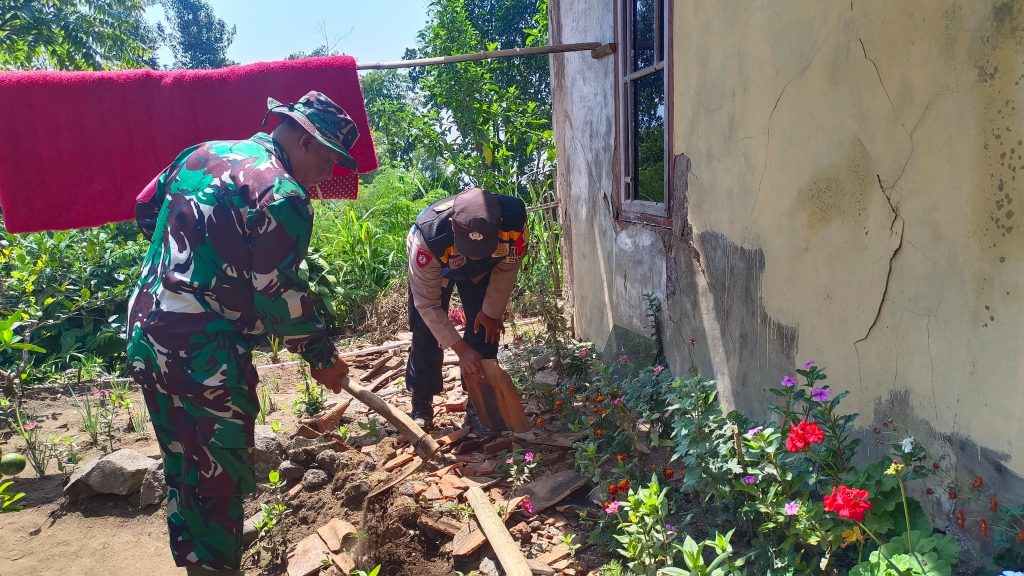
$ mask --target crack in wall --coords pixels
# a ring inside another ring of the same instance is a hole
[[[873,66],[881,87],[887,98],[894,115],[899,119],[901,125],[905,130],[905,125],[896,110],[890,95],[885,85],[876,62],[868,56],[865,45],[862,39],[858,37],[858,40],[862,48],[864,58],[870,62]]]
[[[893,218],[890,224],[890,233],[893,234],[897,220],[900,224],[898,233],[900,238],[897,245],[890,255],[888,265],[883,291],[873,320],[864,336],[854,342],[855,349],[859,344],[867,339],[878,322],[888,294],[895,259],[903,247],[905,221],[893,204],[890,196],[887,192],[881,181],[880,175],[877,175],[880,189],[888,204],[893,213]]]

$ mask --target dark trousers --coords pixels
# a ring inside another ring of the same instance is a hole
[[[433,334],[423,320],[415,306],[411,290],[409,294],[409,306],[410,329],[413,335],[406,372],[406,386],[413,394],[414,402],[429,403],[431,396],[442,393],[443,385],[442,365],[444,353]],[[484,342],[485,332],[483,328],[478,332],[473,332],[473,326],[477,315],[481,310],[490,278],[489,273],[475,283],[471,280],[449,281],[448,286],[442,289],[441,302],[443,310],[448,311],[453,290],[457,285],[466,317],[466,326],[464,332],[464,340],[485,359],[493,359],[497,357],[498,345]]]

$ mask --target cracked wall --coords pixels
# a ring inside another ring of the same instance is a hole
[[[866,2],[675,0],[673,4],[673,150],[676,160],[672,229],[615,222],[609,206],[617,191],[613,61],[583,54],[554,56],[555,120],[560,166],[559,192],[570,213],[575,321],[580,335],[604,344],[616,325],[643,332],[641,292],[652,291],[665,298],[667,353],[677,372],[691,362],[718,380],[725,398],[748,410],[763,410],[765,392],[799,361],[814,359],[828,368],[832,387],[851,391],[846,408],[862,413],[861,424],[892,414],[902,418],[937,451],[950,451],[962,476],[990,471],[1002,487],[1024,498],[1023,387],[1024,231],[1020,228],[1024,171],[1024,0]],[[562,42],[614,41],[612,1],[564,0],[552,3]]]

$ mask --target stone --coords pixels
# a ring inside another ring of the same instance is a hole
[[[495,560],[490,557],[483,557],[477,570],[477,576],[502,576],[502,572],[499,571]]]
[[[330,478],[327,473],[322,470],[314,469],[309,469],[303,476],[301,483],[310,491],[315,491],[326,486],[330,482]]]
[[[554,370],[547,369],[539,371],[534,377],[534,380],[542,384],[553,387],[558,383],[558,375]]]
[[[83,466],[74,473],[63,492],[71,501],[80,500],[98,494],[111,494],[125,496],[136,494],[140,491],[145,478],[150,469],[158,465],[158,462],[134,450],[128,449],[120,449]]]
[[[164,471],[164,465],[162,461],[158,461],[156,466],[151,467],[147,472],[144,478],[138,494],[132,497],[132,503],[140,508],[160,504],[166,497],[168,491]]]
[[[278,469],[281,480],[289,482],[301,479],[306,472],[305,468],[289,460],[285,460],[280,465]]]
[[[341,500],[343,505],[348,508],[354,510],[360,510],[366,497],[372,488],[366,479],[361,478],[353,478],[345,484],[341,492]]]
[[[261,482],[266,480],[270,471],[278,469],[282,461],[285,450],[283,439],[267,425],[256,425],[254,435],[254,446],[255,468],[257,481]]]
[[[344,462],[339,453],[333,450],[327,450],[316,456],[316,466],[334,476],[344,468]]]
[[[552,361],[553,357],[549,354],[543,354],[531,358],[530,363],[534,370],[540,370],[547,367]]]
[[[255,541],[258,536],[258,525],[262,520],[264,516],[263,510],[260,510],[245,520],[243,526],[243,545],[247,547]]]

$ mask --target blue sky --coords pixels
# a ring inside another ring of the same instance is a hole
[[[416,33],[425,26],[428,0],[293,0],[286,2],[239,0],[208,0],[217,16],[228,24],[238,26],[234,40],[227,52],[227,57],[242,64],[261,61],[279,60],[296,51],[309,52],[323,43],[325,36],[334,50],[354,56],[359,63],[399,60],[406,48],[414,47]],[[165,48],[159,55],[161,64],[170,64],[173,58]],[[162,12],[159,8],[150,8],[149,15],[155,18]]]

